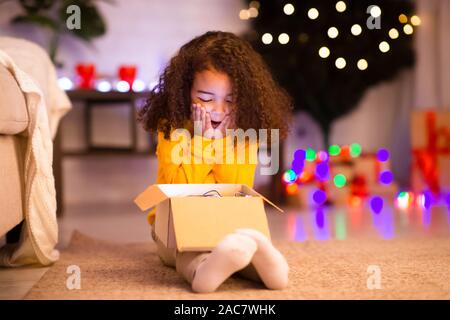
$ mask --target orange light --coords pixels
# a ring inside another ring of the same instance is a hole
[[[298,193],[298,185],[295,183],[290,184],[286,185],[286,191],[288,195],[294,195]]]
[[[313,179],[313,175],[312,173],[307,171],[303,171],[298,177],[298,183],[306,183],[312,180]]]
[[[361,206],[362,203],[362,199],[358,196],[351,196],[350,199],[350,205],[353,207],[357,207]]]

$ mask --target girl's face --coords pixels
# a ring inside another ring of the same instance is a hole
[[[227,74],[213,70],[208,69],[195,74],[191,92],[191,102],[200,104],[205,108],[206,112],[209,112],[211,117],[211,125],[215,128],[219,126],[226,114],[231,114],[233,107],[232,84]]]

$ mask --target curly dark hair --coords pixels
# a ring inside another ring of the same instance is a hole
[[[138,113],[138,119],[147,131],[162,131],[167,140],[172,129],[184,127],[186,120],[191,119],[191,89],[196,72],[214,69],[228,75],[232,82],[232,93],[235,100],[235,122],[237,127],[245,130],[252,128],[256,130],[261,129],[279,129],[280,139],[286,138],[291,117],[292,99],[275,81],[262,57],[254,50],[248,42],[229,32],[211,31],[195,38],[182,46],[179,51],[171,60],[159,78],[159,83],[153,88],[145,105]]]

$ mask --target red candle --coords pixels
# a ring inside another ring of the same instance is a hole
[[[131,90],[133,83],[136,77],[137,71],[137,67],[134,65],[121,65],[119,68],[118,75],[119,79],[123,81],[126,81],[130,86],[130,90]]]
[[[78,86],[81,88],[85,89],[89,89],[93,87],[93,85],[95,78],[95,66],[96,65],[92,64],[81,63],[76,65],[76,72],[79,78],[78,81]]]

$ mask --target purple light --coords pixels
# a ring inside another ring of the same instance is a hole
[[[383,200],[382,198],[378,196],[375,196],[371,199],[370,204],[372,210],[375,214],[379,214],[383,208]]]
[[[388,185],[389,184],[393,181],[393,175],[391,171],[387,170],[388,171],[385,171],[380,174],[380,178],[379,178],[381,183]]]
[[[292,169],[297,175],[300,174],[304,167],[304,160],[302,160],[298,158],[294,158],[294,159],[291,164]]]
[[[319,229],[321,229],[323,228],[325,223],[325,219],[323,210],[317,210],[315,218],[316,218],[316,225],[317,225]]]
[[[422,205],[424,209],[429,210],[431,206],[432,198],[431,192],[427,191],[423,193],[423,200]]]
[[[323,191],[319,189],[314,192],[313,197],[314,202],[318,205],[323,205],[325,203],[326,199],[326,193]]]
[[[294,159],[297,159],[302,161],[305,160],[306,156],[306,151],[302,149],[299,149],[294,152]]]
[[[377,158],[379,161],[384,162],[388,160],[390,155],[389,156],[389,151],[385,149],[379,149],[377,153]]]
[[[318,159],[323,162],[325,162],[329,160],[329,156],[327,152],[323,151],[320,151],[318,154]]]
[[[448,207],[449,206],[450,208],[450,194],[449,192],[446,196],[445,200]]]
[[[317,164],[315,169],[315,173],[319,180],[324,181],[328,179],[329,175],[329,167],[327,163],[321,163]]]

